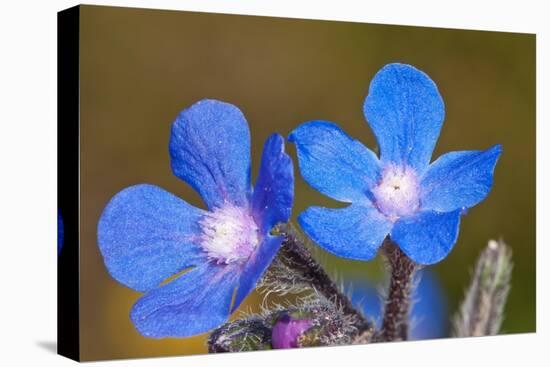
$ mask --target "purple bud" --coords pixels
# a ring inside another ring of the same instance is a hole
[[[289,315],[285,314],[278,320],[272,330],[272,347],[276,349],[297,348],[298,346],[298,340],[300,336],[312,326],[312,321],[305,319],[292,319]]]

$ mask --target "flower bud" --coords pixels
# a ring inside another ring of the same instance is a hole
[[[307,319],[296,319],[287,314],[283,314],[276,322],[272,330],[272,347],[276,349],[296,348],[300,346],[299,340],[302,336],[313,324],[311,320]]]

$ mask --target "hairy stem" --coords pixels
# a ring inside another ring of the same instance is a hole
[[[388,237],[383,245],[383,250],[386,256],[391,272],[391,276],[389,288],[385,305],[382,327],[379,333],[376,337],[377,341],[392,341],[407,340],[409,332],[409,316],[411,305],[411,297],[414,290],[414,278],[415,272],[421,267],[409,259]]]
[[[288,224],[279,226],[278,230],[284,234],[285,240],[284,240],[279,253],[280,257],[284,261],[286,266],[300,273],[303,279],[307,279],[308,283],[319,293],[338,308],[346,315],[350,316],[355,320],[358,331],[361,332],[374,328],[373,324],[368,321],[360,312],[355,309],[348,297],[346,297],[328,275],[323,268],[313,257],[307,247],[303,238],[289,222]]]
[[[510,287],[512,269],[511,250],[504,242],[491,240],[478,258],[476,268],[460,309],[454,320],[454,329],[453,336],[459,337],[495,335],[499,332],[504,315],[504,309]]]

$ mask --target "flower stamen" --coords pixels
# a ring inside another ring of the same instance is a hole
[[[372,191],[375,199],[375,203],[380,212],[385,215],[393,221],[397,220],[399,217],[413,214],[419,207],[419,183],[415,171],[411,168],[407,166],[403,167],[394,165],[389,165],[382,171],[382,178],[378,185]]]
[[[253,218],[246,209],[232,205],[228,205],[221,208],[217,208],[207,214],[199,223],[202,229],[201,244],[202,248],[207,254],[209,258],[219,264],[223,263],[228,264],[237,261],[245,261],[257,246],[259,242],[258,233],[259,229]]]

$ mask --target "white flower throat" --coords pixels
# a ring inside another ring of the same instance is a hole
[[[378,185],[372,191],[375,198],[375,203],[380,212],[387,216],[390,220],[395,221],[400,217],[410,215],[417,211],[420,205],[419,196],[419,183],[415,171],[411,168],[407,166],[388,165],[382,172],[382,177]]]
[[[200,222],[202,233],[200,242],[203,249],[207,254],[209,258],[219,264],[223,263],[228,264],[237,261],[245,261],[259,244],[259,230],[257,225],[252,217],[246,209],[231,205],[228,205],[223,207],[214,209],[212,212],[208,212]]]

